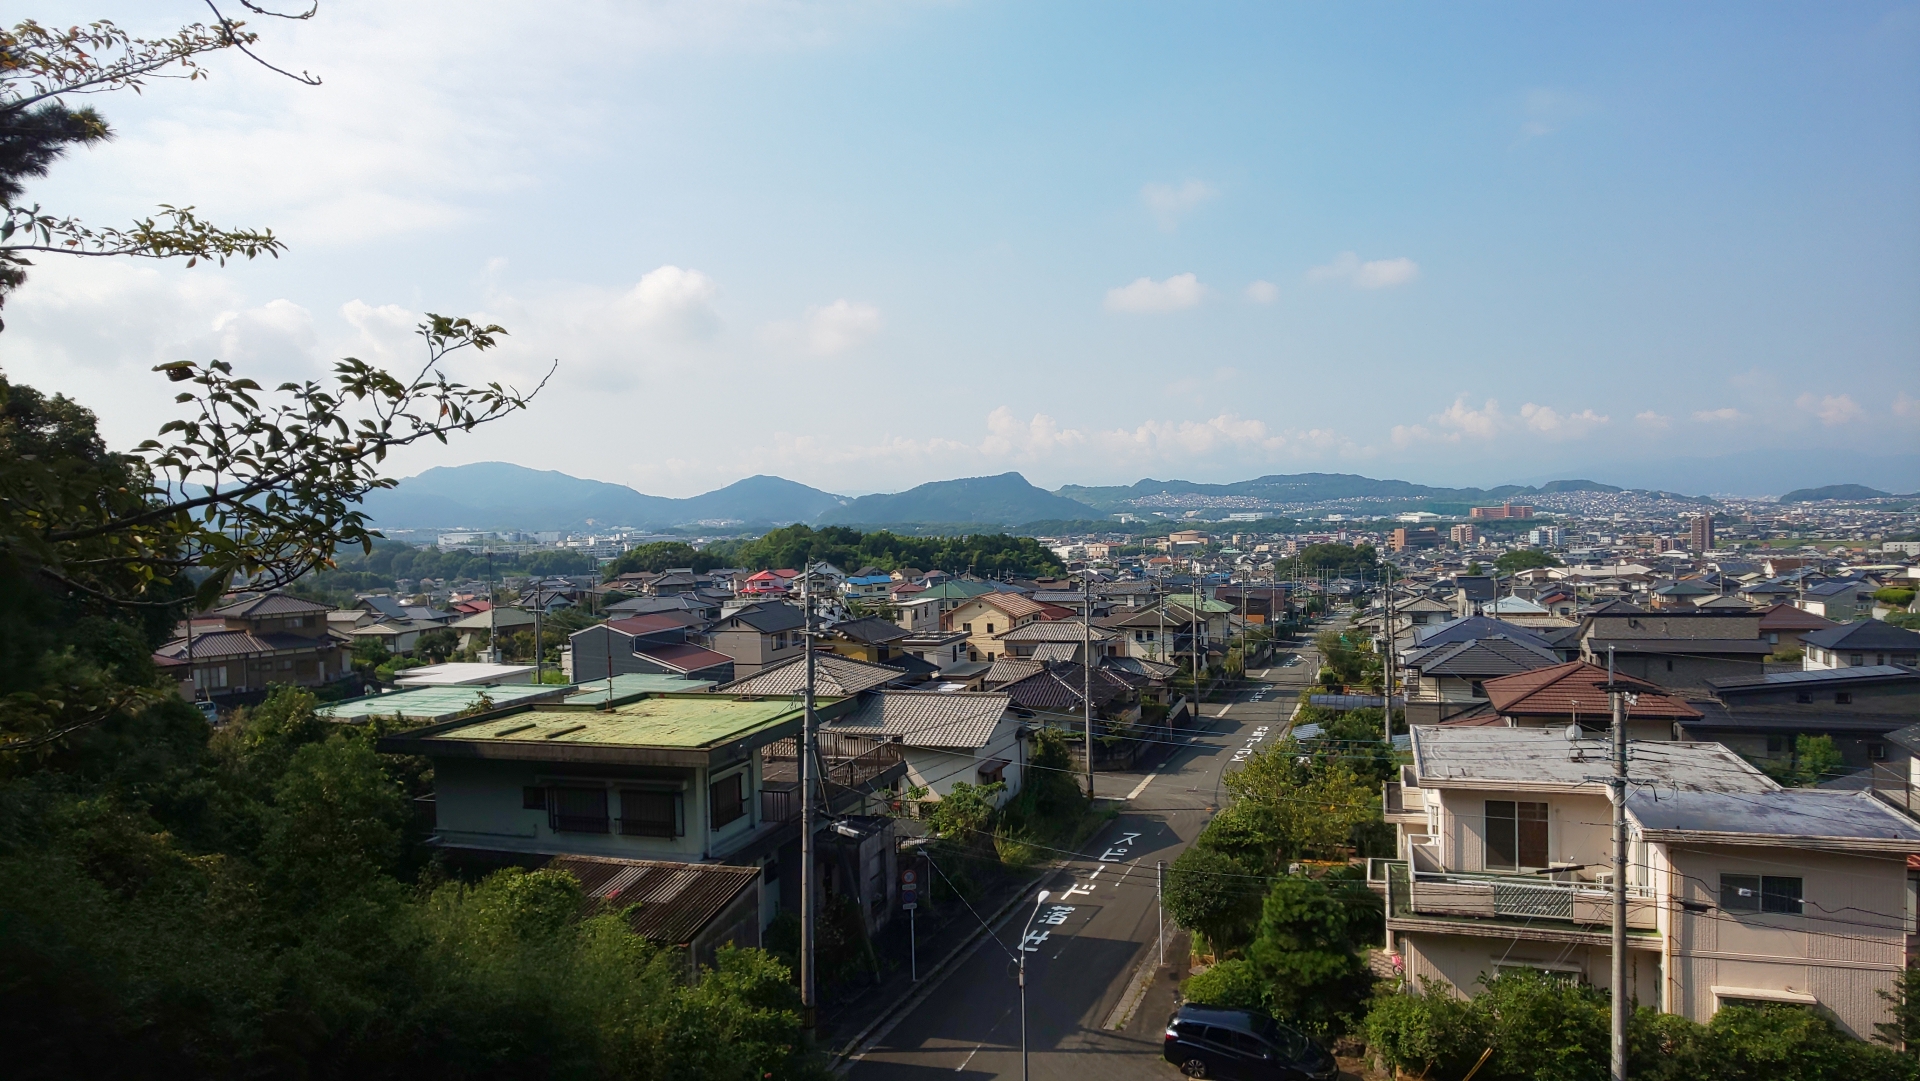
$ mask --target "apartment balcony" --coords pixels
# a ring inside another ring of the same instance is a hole
[[[905,776],[906,767],[900,744],[845,737],[834,734],[820,735],[818,762],[824,801],[816,806],[816,813],[835,816],[856,810],[867,798]],[[791,738],[773,742],[762,749],[762,780],[761,803],[763,821],[786,823],[799,819],[799,763],[796,753],[796,740]]]
[[[1613,908],[1612,888],[1604,882],[1553,879],[1546,876],[1461,872],[1422,868],[1424,852],[1414,844],[1414,860],[1369,860],[1368,883],[1385,897],[1389,927],[1396,930],[1433,930],[1482,935],[1580,939],[1610,933]],[[1630,934],[1649,935],[1656,933],[1657,900],[1650,888],[1630,885],[1627,890],[1627,926]]]

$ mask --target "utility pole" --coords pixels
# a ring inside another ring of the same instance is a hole
[[[1083,566],[1083,625],[1084,635],[1082,659],[1083,663],[1083,685],[1084,731],[1086,759],[1086,790],[1090,804],[1095,798],[1093,755],[1093,705],[1091,697],[1091,676],[1094,660],[1091,651],[1091,568]]]
[[[811,1035],[816,1025],[817,997],[816,945],[817,889],[814,844],[813,772],[815,731],[815,661],[813,645],[813,605],[811,593],[812,564],[804,564],[802,575],[804,663],[805,672],[803,727],[800,742],[796,749],[799,766],[801,798],[801,931],[800,968],[803,1028]]]
[[[534,592],[534,607],[533,612],[535,619],[534,646],[534,654],[536,673],[534,682],[537,686],[542,683],[543,658],[542,623],[543,608],[541,592],[537,586]]]
[[[501,656],[497,639],[497,596],[494,585],[494,562],[492,550],[486,552],[488,564],[489,641],[488,652],[489,662],[499,664]]]
[[[1384,699],[1383,706],[1383,740],[1391,744],[1393,718],[1394,658],[1395,629],[1392,578],[1392,565],[1389,561],[1383,570],[1383,588],[1385,623],[1383,658]]]
[[[1628,972],[1626,941],[1627,867],[1627,830],[1625,801],[1627,796],[1627,742],[1624,698],[1614,685],[1614,649],[1608,646],[1608,688],[1612,715],[1611,719],[1613,771],[1609,786],[1612,806],[1612,869],[1611,1060],[1610,1081],[1626,1081],[1627,1074]]]
[[[1156,903],[1158,914],[1158,925],[1159,929],[1157,938],[1158,952],[1158,964],[1165,965],[1164,912],[1164,898],[1163,894],[1165,861],[1156,861]]]

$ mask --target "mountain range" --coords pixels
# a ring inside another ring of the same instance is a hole
[[[791,524],[1012,526],[1032,522],[1106,519],[1116,511],[1205,506],[1258,509],[1260,504],[1299,503],[1361,498],[1392,501],[1375,509],[1444,508],[1576,491],[1612,493],[1629,490],[1585,479],[1484,488],[1444,488],[1349,474],[1315,473],[1270,476],[1224,484],[1146,479],[1132,485],[1100,487],[1068,485],[1051,492],[1031,484],[1019,473],[931,482],[899,493],[846,497],[778,477],[758,475],[694,497],[674,498],[646,495],[627,486],[496,462],[434,468],[368,495],[364,505],[376,525],[388,529],[586,530],[619,527],[652,528],[721,523],[749,528]],[[1885,493],[1857,485],[1835,485],[1790,494],[1800,498],[1864,498]],[[1207,497],[1232,497],[1243,502],[1207,504]]]

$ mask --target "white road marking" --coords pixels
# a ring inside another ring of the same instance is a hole
[[[983,1045],[977,1045],[956,1069],[955,1072],[960,1072],[964,1071],[978,1051]]]
[[[1139,784],[1124,798],[1127,800],[1133,800],[1141,795],[1154,778],[1155,773],[1150,773],[1139,782]]]

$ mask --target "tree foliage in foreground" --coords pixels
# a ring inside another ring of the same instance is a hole
[[[580,885],[566,873],[506,870],[474,883],[447,880],[425,856],[408,798],[427,784],[423,763],[375,753],[382,726],[344,727],[318,721],[310,694],[284,689],[213,736],[189,706],[174,700],[75,734],[52,759],[0,781],[0,1042],[8,1048],[10,1077],[243,1077],[295,1073],[310,1077],[529,1076],[563,1078],[749,1078],[805,1076],[813,1069],[799,1054],[798,1000],[786,969],[758,950],[727,950],[699,986],[688,986],[683,956],[635,937],[617,913],[584,918]]]
[[[1462,1077],[1492,1048],[1475,1081],[1604,1081],[1609,1071],[1610,1029],[1608,996],[1567,978],[1530,970],[1514,970],[1486,980],[1469,1001],[1429,982],[1421,992],[1389,992],[1374,999],[1363,1026],[1369,1050],[1386,1067],[1409,1076]],[[1843,1081],[1909,1081],[1920,1073],[1920,1059],[1852,1038],[1826,1017],[1801,1007],[1724,1005],[1705,1025],[1643,1007],[1630,1014],[1628,1076],[1645,1081]]]

